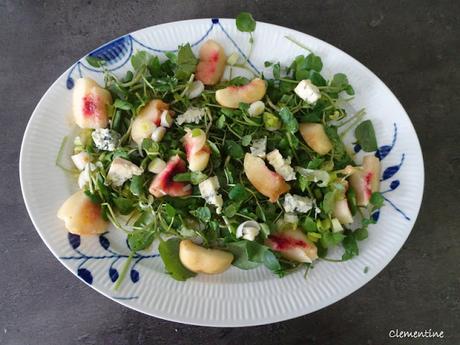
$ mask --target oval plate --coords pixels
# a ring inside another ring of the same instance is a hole
[[[115,291],[113,286],[129,253],[124,235],[117,231],[112,231],[99,237],[81,238],[67,233],[62,222],[56,218],[57,209],[76,187],[76,183],[54,164],[62,139],[72,131],[70,119],[72,89],[75,79],[81,76],[89,76],[103,84],[102,70],[90,66],[85,58],[78,61],[55,81],[42,98],[33,113],[24,135],[20,159],[20,174],[23,196],[30,216],[40,236],[55,256],[72,272],[102,294],[128,307],[159,318],[190,324],[213,326],[246,326],[272,323],[310,313],[338,301],[364,285],[386,266],[400,249],[412,229],[421,204],[424,182],[423,158],[415,131],[405,111],[394,95],[370,70],[342,51],[316,38],[284,27],[258,22],[254,35],[255,44],[250,63],[255,70],[270,73],[264,67],[264,61],[279,61],[285,65],[298,55],[307,53],[284,37],[288,36],[302,43],[322,58],[325,67],[323,72],[329,79],[334,71],[346,73],[356,92],[356,98],[351,104],[352,110],[367,108],[368,118],[373,120],[380,148],[378,154],[383,163],[381,189],[385,198],[385,205],[380,212],[373,215],[378,224],[371,226],[369,238],[360,243],[360,256],[344,263],[318,262],[305,279],[301,270],[280,280],[263,267],[245,272],[233,267],[223,274],[214,276],[200,275],[185,282],[176,282],[165,273],[163,265],[155,250],[136,255],[121,288]],[[224,45],[227,54],[237,51],[242,55],[248,50],[248,35],[237,31],[233,19],[200,19],[158,25],[123,36],[88,54],[106,60],[108,68],[121,76],[130,66],[130,56],[137,50],[145,50],[161,55],[167,51],[174,51],[179,44],[190,42],[196,53],[200,43],[211,37]]]

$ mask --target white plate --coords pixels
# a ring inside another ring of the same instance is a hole
[[[367,68],[340,50],[311,36],[282,27],[258,22],[255,34],[255,46],[250,62],[254,68],[264,72],[264,60],[279,61],[286,65],[294,56],[307,53],[286,39],[287,35],[301,42],[322,57],[327,78],[336,72],[346,73],[356,92],[356,98],[352,105],[355,110],[365,107],[375,126],[379,143],[384,153],[382,183],[386,204],[381,210],[377,225],[370,226],[370,237],[360,244],[360,256],[345,263],[318,262],[305,280],[301,271],[279,279],[264,268],[246,271],[233,268],[221,275],[211,276],[200,275],[185,282],[176,282],[166,275],[161,261],[154,252],[135,257],[134,265],[118,292],[113,289],[113,283],[129,252],[123,234],[114,230],[100,237],[82,238],[68,235],[61,221],[56,218],[57,209],[76,187],[76,183],[63,173],[54,163],[61,141],[71,130],[69,119],[73,81],[81,75],[90,76],[102,83],[102,75],[100,71],[89,66],[84,57],[59,77],[42,98],[32,115],[25,133],[20,156],[20,175],[23,194],[30,217],[43,240],[56,257],[71,271],[102,294],[128,307],[159,318],[185,323],[210,326],[245,326],[271,323],[307,314],[336,302],[364,285],[385,267],[400,249],[412,229],[421,204],[424,182],[424,168],[420,146],[414,129],[404,109],[388,88]],[[129,68],[129,59],[133,51],[145,49],[162,55],[164,51],[176,49],[179,44],[190,42],[196,52],[200,43],[207,38],[215,39],[225,46],[227,55],[237,50],[242,54],[248,50],[248,36],[236,30],[234,20],[201,19],[164,24],[144,29],[117,39],[91,53],[108,59],[109,68],[120,74]]]

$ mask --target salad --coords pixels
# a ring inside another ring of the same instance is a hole
[[[248,63],[251,49],[246,57],[226,50],[217,41],[209,40],[200,44],[198,57],[187,42],[176,51],[157,56],[138,50],[131,58],[132,69],[120,78],[105,68],[105,61],[89,56],[86,62],[105,71],[104,87],[87,77],[77,79],[73,92],[73,117],[79,134],[73,139],[72,169],[62,163],[67,137],[63,142],[56,163],[75,178],[79,190],[65,201],[57,213],[69,232],[83,236],[99,235],[107,231],[110,224],[126,234],[132,257],[136,252],[152,250],[152,243],[157,240],[159,253],[166,270],[173,279],[183,281],[200,273],[215,274],[224,272],[232,265],[245,270],[263,265],[280,277],[299,268],[309,269],[316,260],[339,262],[348,260],[359,254],[358,242],[367,238],[369,225],[375,222],[371,214],[384,203],[379,190],[380,162],[373,152],[378,149],[372,121],[364,119],[364,109],[349,116],[344,108],[355,93],[345,74],[337,73],[328,79],[321,73],[323,66],[321,58],[292,38],[285,37],[306,50],[286,66],[274,60],[265,62],[265,74],[258,74]],[[255,43],[253,35],[256,23],[249,13],[241,13],[236,20],[237,29],[247,33],[251,48]],[[353,150],[345,146],[342,139],[350,131],[354,131],[355,143],[368,153],[359,164],[354,160]],[[328,257],[328,250],[337,246],[343,247],[343,255],[339,259]],[[120,285],[131,263],[128,259],[115,285]]]

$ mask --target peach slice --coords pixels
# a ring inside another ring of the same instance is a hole
[[[99,204],[94,203],[85,195],[83,191],[78,191],[67,199],[57,212],[57,217],[65,222],[65,226],[70,233],[81,235],[95,235],[103,233],[106,231],[109,223],[103,220],[101,213],[101,208]]]
[[[206,134],[203,130],[199,129],[195,129],[192,131],[187,129],[187,133],[182,139],[186,153],[190,171],[203,171],[208,164],[210,156],[211,151],[206,141],[207,139]]]
[[[261,100],[264,96],[266,92],[266,85],[265,81],[259,78],[255,78],[249,83],[245,85],[241,86],[229,86],[223,89],[216,91],[216,101],[221,105],[225,107],[232,108],[238,108],[240,103],[252,103]]]
[[[263,159],[260,158],[248,153],[246,153],[244,160],[244,171],[248,179],[255,188],[262,194],[268,197],[270,202],[274,203],[278,200],[279,196],[289,191],[290,187],[285,181],[282,176],[268,169]]]
[[[161,116],[164,111],[169,111],[169,115],[172,115],[172,113],[169,109],[169,105],[161,100],[157,99],[151,101],[144,107],[142,109],[134,120],[132,126],[131,133],[131,137],[138,145],[142,144],[143,139],[150,138],[155,128],[161,124]]]
[[[89,78],[80,78],[75,83],[73,94],[73,114],[75,123],[82,128],[103,128],[107,127],[108,122],[107,105],[113,104],[110,92],[101,87],[93,80]]]
[[[299,130],[303,138],[307,145],[320,155],[324,155],[328,153],[332,149],[332,145],[326,133],[322,124],[318,123],[300,123]]]
[[[166,166],[153,180],[149,188],[149,192],[157,198],[161,197],[165,195],[176,196],[183,196],[190,195],[192,191],[191,185],[180,182],[173,181],[173,177],[178,173],[182,173],[186,171],[186,165],[184,161],[177,155],[172,157],[171,157]]]
[[[342,199],[335,202],[334,208],[332,212],[332,216],[338,219],[341,224],[349,224],[353,223],[353,218],[350,210],[348,204],[347,199]]]
[[[350,177],[350,183],[355,191],[357,204],[359,206],[367,206],[370,198],[373,192],[379,191],[380,181],[380,162],[378,158],[373,155],[364,156],[363,161],[362,170],[355,170]]]
[[[318,258],[317,251],[317,247],[313,243],[309,241],[306,235],[301,230],[295,229],[297,230],[287,230],[270,235],[266,241],[266,244],[273,250],[281,253],[287,259],[298,262],[310,263]]]
[[[226,63],[226,57],[225,52],[222,46],[213,40],[208,40],[201,46],[199,54],[199,62],[196,69],[196,79],[201,81],[204,85],[213,85],[220,81],[224,71]]]

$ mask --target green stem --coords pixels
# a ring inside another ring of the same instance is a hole
[[[284,38],[285,38],[301,48],[311,53],[314,53],[311,50],[304,45],[293,38],[289,36],[284,36]]]
[[[134,252],[131,251],[131,252],[123,267],[123,268],[118,278],[115,283],[114,288],[116,290],[118,290],[122,283],[125,278],[133,258]]]

